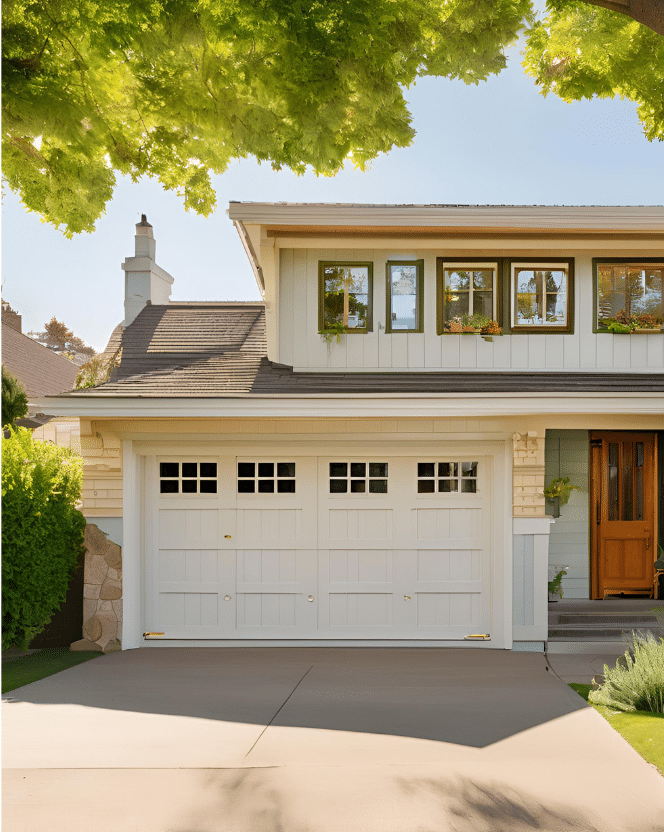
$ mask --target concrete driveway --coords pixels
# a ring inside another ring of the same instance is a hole
[[[3,708],[4,832],[79,832],[375,832],[526,832],[664,832],[664,779],[635,753],[609,725],[548,669],[543,655],[477,649],[333,648],[152,648],[109,654],[8,694]]]

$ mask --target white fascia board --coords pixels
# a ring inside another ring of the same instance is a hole
[[[410,394],[349,396],[340,394],[323,397],[316,395],[261,396],[224,398],[132,398],[113,395],[88,397],[49,397],[36,401],[46,415],[91,418],[99,417],[132,418],[168,417],[172,418],[317,417],[345,418],[444,417],[487,417],[533,415],[586,415],[601,414],[658,416],[664,430],[664,393],[648,393],[617,396],[611,393],[584,394],[558,393],[533,395],[479,394],[465,394],[461,397],[455,394],[435,394],[423,396]]]
[[[664,232],[664,206],[476,206],[410,205],[308,204],[230,202],[228,213],[232,220],[252,224],[268,225],[337,226],[472,226],[480,228],[501,227],[551,229],[584,229]]]
[[[260,260],[257,251],[258,246],[253,243],[251,234],[242,221],[234,221],[234,225],[237,231],[246,254],[251,266],[261,297],[265,298],[265,283]]]

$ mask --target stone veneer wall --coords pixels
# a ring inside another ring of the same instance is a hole
[[[72,650],[92,650],[100,652],[109,652],[121,649],[122,605],[122,566],[121,547],[107,539],[103,532],[94,524],[87,524],[85,531],[84,545],[86,549],[84,571],[83,614],[83,638],[71,645]]]
[[[540,435],[535,431],[513,434],[513,517],[544,517],[546,513],[546,500],[542,493],[545,486],[545,435]]]

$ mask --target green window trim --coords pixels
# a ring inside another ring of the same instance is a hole
[[[509,331],[514,334],[574,334],[574,293],[575,289],[574,272],[574,258],[548,257],[524,257],[522,258],[505,258],[505,265],[506,278],[508,289],[507,293],[508,299],[508,311]],[[530,264],[535,265],[541,264],[558,267],[567,271],[566,299],[566,308],[567,320],[565,325],[519,324],[514,322],[516,290],[514,282],[514,269],[522,265],[526,266]]]
[[[664,258],[634,257],[629,258],[619,257],[599,257],[592,259],[593,287],[593,333],[610,335],[612,334],[605,325],[600,324],[599,317],[599,281],[598,266],[603,265],[626,265],[637,266],[641,265],[652,266],[660,266],[664,269]],[[640,330],[640,334],[662,334],[663,330],[660,328],[647,331]],[[663,310],[664,308],[664,298],[663,300]]]
[[[413,333],[424,333],[424,305],[423,300],[424,282],[423,278],[424,272],[424,259],[417,260],[387,260],[386,265],[386,321],[385,330],[386,334]],[[392,293],[391,268],[399,266],[408,266],[415,267],[416,271],[415,288],[416,292],[415,309],[415,328],[392,328],[393,314]]]
[[[366,327],[353,327],[344,329],[344,334],[363,334],[373,331],[373,262],[369,261],[319,261],[319,312],[318,329],[319,333],[334,332],[333,328],[326,326],[325,315],[325,268],[366,268],[368,280],[366,323]]]

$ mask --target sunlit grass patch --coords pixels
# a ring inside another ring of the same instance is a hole
[[[2,659],[2,694],[47,677],[73,666],[77,665],[103,654],[99,652],[86,651],[74,652],[65,647],[58,648],[46,648],[19,658],[7,659]]]

